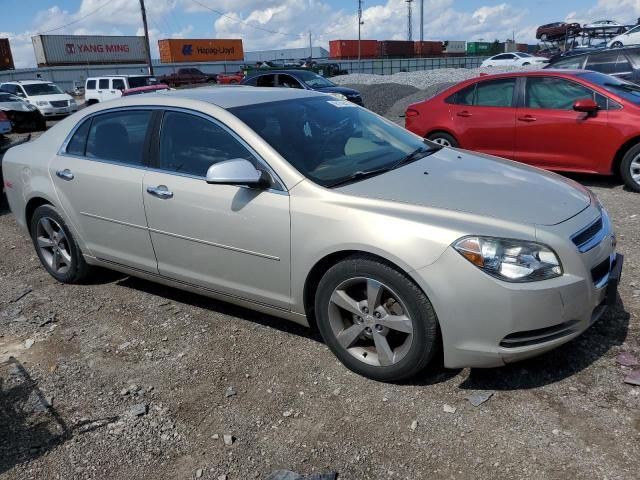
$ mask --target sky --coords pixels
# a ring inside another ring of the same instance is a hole
[[[329,39],[357,39],[357,0],[145,0],[149,24],[152,57],[159,58],[157,40],[164,38],[242,38],[245,51],[309,46],[309,31],[314,45],[328,48]],[[517,42],[534,43],[537,25],[556,21],[587,22],[603,19],[610,19],[633,25],[640,16],[640,0],[454,0],[424,0],[424,40],[502,41],[515,35]],[[16,69],[36,66],[30,37],[36,33],[66,34],[141,35],[142,31],[138,0],[26,0],[16,6],[16,0],[0,0],[0,38],[10,38]],[[407,4],[405,0],[364,0],[362,38],[381,39],[407,39]],[[419,36],[419,0],[413,2],[413,23],[414,41]]]

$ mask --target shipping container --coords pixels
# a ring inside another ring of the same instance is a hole
[[[360,58],[365,59],[372,59],[377,58],[378,52],[378,40],[362,40],[358,42],[358,40],[331,40],[329,43],[329,58],[336,59],[358,59],[358,43],[360,44]]]
[[[523,53],[527,53],[528,51],[528,45],[526,44],[519,43],[517,44],[516,45],[516,50],[519,52]]]
[[[442,56],[443,52],[443,45],[441,41],[415,41],[414,44],[414,55],[417,57],[427,58],[432,57],[438,57]]]
[[[446,53],[466,53],[466,41],[453,41],[449,40],[444,42],[444,47],[443,51]]]
[[[491,55],[493,44],[490,42],[467,42],[466,47],[466,53],[469,55],[481,56],[486,55]]]
[[[202,62],[244,60],[243,44],[241,39],[164,39],[158,41],[161,61],[163,63]]]
[[[0,70],[11,70],[15,69],[11,50],[9,40],[6,38],[0,38]]]
[[[410,58],[414,56],[414,42],[410,41],[383,40],[378,42],[378,58]]]
[[[90,36],[68,35],[38,35],[32,37],[32,41],[38,66],[92,65],[107,64],[119,64],[146,63],[145,38],[140,36]]]

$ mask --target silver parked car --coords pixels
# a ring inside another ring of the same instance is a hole
[[[330,350],[350,369],[374,379],[392,381],[415,375],[441,350],[447,367],[492,367],[540,354],[576,337],[600,317],[608,303],[614,302],[622,265],[606,210],[588,190],[565,178],[516,163],[433,144],[352,103],[320,93],[293,89],[215,87],[133,97],[90,107],[57,124],[35,141],[9,150],[3,164],[9,203],[19,225],[28,233],[46,270],[60,282],[79,282],[94,264],[245,306],[306,325],[317,325]]]

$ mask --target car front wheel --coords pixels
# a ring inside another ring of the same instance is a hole
[[[620,171],[622,179],[627,187],[636,192],[640,192],[640,143],[630,149],[623,158],[620,167]]]
[[[617,41],[612,44],[611,48],[621,48],[623,47],[623,43],[619,41]]]
[[[30,228],[32,240],[38,256],[41,262],[50,275],[60,282],[65,283],[78,283],[87,276],[89,268],[70,230],[55,208],[49,205],[42,205],[36,209],[31,219]]]
[[[394,268],[372,257],[353,256],[335,265],[324,275],[318,287],[315,305],[316,316],[320,332],[327,345],[346,367],[359,374],[378,381],[397,381],[413,376],[425,368],[440,345],[436,315],[431,304],[420,288],[405,275]]]
[[[460,146],[454,137],[444,132],[437,132],[427,136],[428,140],[440,145],[447,147],[451,147],[455,148]]]

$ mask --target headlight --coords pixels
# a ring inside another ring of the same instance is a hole
[[[347,98],[344,94],[337,92],[332,92],[329,94],[341,100],[347,100]]]
[[[561,276],[563,272],[560,261],[555,253],[547,246],[533,242],[490,237],[471,236],[460,239],[452,246],[464,257],[483,271],[501,280],[509,282],[527,282],[544,280]]]
[[[37,100],[39,101],[36,101],[36,105],[41,106],[47,106],[49,102],[41,100]]]
[[[28,110],[31,111],[37,110],[36,106],[32,104],[28,103],[27,106]]]

